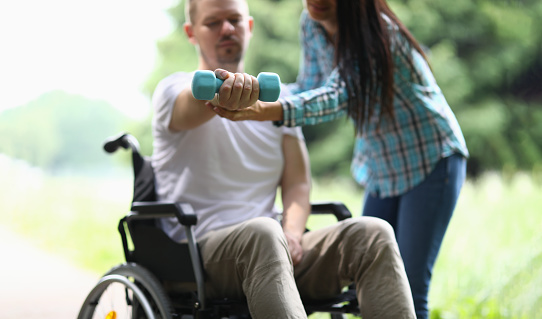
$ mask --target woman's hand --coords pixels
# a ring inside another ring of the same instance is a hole
[[[266,102],[256,101],[253,105],[235,110],[229,110],[209,102],[205,103],[208,107],[219,116],[234,121],[252,120],[259,121],[283,121],[283,110],[280,102]]]

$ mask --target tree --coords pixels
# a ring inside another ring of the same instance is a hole
[[[25,105],[3,111],[0,117],[0,152],[11,157],[24,160],[32,165],[54,172],[60,172],[68,170],[80,171],[107,167],[111,160],[102,150],[102,143],[107,136],[118,134],[128,119],[105,101],[91,100],[78,95],[70,94],[60,91],[54,91],[45,94]]]
[[[436,78],[458,119],[464,133],[471,156],[468,166],[470,174],[476,174],[478,170],[500,169],[533,169],[542,171],[542,58],[542,6],[539,1],[529,0],[519,1],[491,0],[459,0],[452,2],[444,0],[389,0],[391,7],[426,49]],[[282,0],[248,0],[255,23],[254,36],[247,56],[246,71],[254,75],[262,71],[276,71],[284,82],[293,82],[297,74],[300,48],[298,41],[298,20],[302,7],[302,1]],[[325,125],[303,128],[306,135],[315,175],[346,173],[350,161],[353,129],[348,121],[339,120]],[[180,2],[169,11],[178,26],[172,33],[157,44],[160,57],[155,71],[150,77],[145,89],[150,95],[159,80],[165,76],[176,71],[193,71],[197,65],[195,49],[188,42],[182,30],[184,2]],[[329,157],[330,148],[336,149],[337,153]]]
[[[541,30],[542,7],[538,1],[521,1],[459,0],[452,3],[445,1],[412,0],[393,2],[393,8],[418,39],[430,49],[430,60],[437,79],[461,125],[471,154],[469,165],[477,164],[484,169],[539,169],[542,162],[542,130],[538,120],[542,115],[542,37]]]

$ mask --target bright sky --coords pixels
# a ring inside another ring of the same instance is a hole
[[[96,99],[105,100],[130,115],[137,117],[145,115],[150,109],[150,102],[139,90],[153,69],[156,61],[156,40],[170,33],[173,27],[172,21],[165,10],[177,3],[177,0],[147,0],[139,1],[117,0],[7,0],[0,2],[0,112],[5,109],[22,105],[49,91],[58,89]]]

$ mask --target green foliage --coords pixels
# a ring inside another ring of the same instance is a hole
[[[529,1],[457,0],[452,3],[444,0],[390,0],[390,5],[427,51],[436,78],[461,125],[471,154],[468,166],[471,175],[480,170],[500,170],[508,172],[523,170],[537,172],[542,170],[542,8],[541,1]],[[123,130],[132,132],[140,141],[143,153],[149,156],[152,152],[152,137],[150,127],[150,117],[141,121],[129,121],[103,101],[94,101],[61,92],[51,92],[26,105],[0,113],[0,152],[52,170],[62,170],[70,167],[85,168],[108,159],[102,152],[96,152],[105,137]],[[284,82],[294,82],[299,68],[298,18],[303,6],[300,0],[248,0],[255,21],[254,32],[246,60],[246,71],[253,74],[263,71],[276,71]],[[347,174],[351,158],[352,133],[348,121],[338,121],[303,128],[311,157],[313,172],[316,176],[341,175]],[[197,55],[194,46],[188,42],[183,30],[184,16],[184,1],[179,1],[169,12],[177,25],[172,33],[157,43],[159,55],[155,68],[143,90],[150,96],[159,80],[176,71],[193,71],[197,65]]]
[[[122,114],[104,101],[90,100],[81,96],[70,94],[60,91],[55,91],[43,95],[26,105],[4,111],[0,115],[0,152],[14,158],[22,159],[35,166],[58,172],[69,170],[81,171],[87,168],[95,168],[100,165],[104,166],[111,161],[106,154],[100,151],[103,141],[107,136],[119,133],[127,119]]]
[[[523,170],[538,169],[542,162],[542,94],[540,87],[542,80],[542,5],[539,1],[458,0],[453,2],[442,0],[390,0],[390,6],[422,45],[426,47],[435,76],[455,114],[463,130],[471,156],[469,171],[474,175],[476,166],[483,170]],[[246,71],[253,74],[263,71],[276,71],[284,82],[294,82],[298,69],[300,47],[298,41],[298,20],[302,7],[302,0],[248,0],[255,23],[254,33],[246,61]],[[336,135],[346,134],[341,125],[334,123],[326,126],[304,127],[310,154],[313,159],[314,173],[318,175],[343,174],[351,159],[351,151],[345,152],[351,134],[342,138]],[[180,3],[169,11],[178,25],[173,33],[158,43],[160,58],[156,69],[146,85],[146,93],[151,94],[157,82],[166,75],[179,70],[190,71],[197,66],[196,50],[188,42],[182,30],[184,1]],[[330,150],[339,140],[338,155],[329,156]]]
[[[418,40],[430,49],[429,56],[435,75],[463,130],[471,155],[471,162],[477,162],[485,169],[531,169],[542,162],[542,141],[540,137],[542,130],[534,120],[542,115],[542,96],[540,88],[542,81],[542,35],[539,31],[542,26],[542,6],[537,1],[523,1],[457,0],[452,4],[447,1],[410,0],[410,1],[391,1],[392,7]]]
[[[274,72],[280,75],[282,81],[286,83],[294,82],[297,75],[300,51],[298,26],[302,5],[301,1],[283,1],[255,0],[249,0],[250,11],[254,19],[254,31],[250,46],[247,55],[245,68],[247,73],[254,74],[264,71]]]
[[[469,181],[465,184],[456,209],[445,238],[435,267],[430,295],[430,304],[435,318],[539,318],[542,314],[540,303],[542,299],[542,251],[538,243],[542,238],[539,231],[540,215],[536,204],[539,200],[542,184],[536,182],[530,174],[515,174],[505,178],[495,174],[486,174],[476,182]]]
[[[354,144],[354,126],[352,121],[343,118],[327,123],[323,123],[312,126],[303,127],[303,131],[309,148],[310,156],[311,171],[314,176],[330,178],[334,176],[346,177],[350,176],[350,160],[352,156]]]

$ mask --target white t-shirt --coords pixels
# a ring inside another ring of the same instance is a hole
[[[276,191],[282,174],[284,161],[282,150],[283,133],[304,139],[300,128],[275,127],[271,122],[247,121],[234,122],[216,116],[196,129],[172,133],[168,128],[174,104],[179,93],[191,83],[194,73],[184,73],[180,72],[167,77],[158,84],[153,97],[154,116],[153,121],[154,152],[151,160],[156,176],[158,199],[190,203],[199,217],[194,234],[198,237],[209,231],[236,224],[255,217],[265,216],[276,218],[278,213],[274,206]],[[181,240],[185,238],[184,230],[175,219],[165,219],[162,224],[166,232],[175,240]]]

